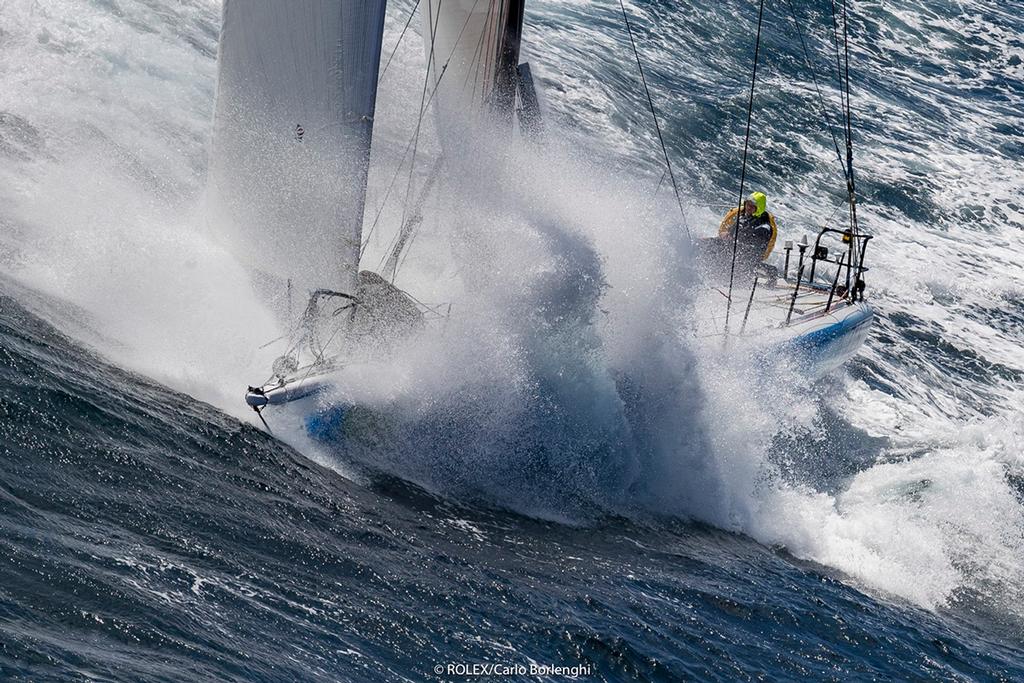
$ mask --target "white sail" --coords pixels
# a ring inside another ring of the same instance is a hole
[[[423,15],[427,68],[427,98],[434,108],[441,145],[445,155],[460,156],[474,153],[474,132],[482,128],[479,124],[493,121],[512,123],[519,75],[517,70],[525,0],[427,0]],[[385,277],[393,280],[405,249],[422,220],[421,207],[442,168],[439,158],[425,181],[417,200],[400,229],[382,272]],[[458,171],[447,171],[449,182]]]
[[[291,278],[300,288],[335,287],[352,291],[358,268],[366,180],[375,104],[386,0],[224,0],[218,63],[218,80],[210,170],[210,190],[218,228],[231,238],[254,270],[279,278]]]
[[[515,70],[518,62],[524,0],[429,0],[424,15],[424,30],[428,62],[433,84],[437,89],[433,102],[440,121],[463,121],[482,111],[496,111],[510,116],[515,92]]]

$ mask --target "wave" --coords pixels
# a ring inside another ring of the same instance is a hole
[[[580,17],[578,7],[539,3],[533,18],[548,32],[529,48],[550,102],[553,142],[546,151],[494,152],[492,173],[478,175],[425,222],[428,231],[403,270],[401,285],[457,304],[450,329],[402,349],[393,364],[344,388],[343,395],[375,409],[389,429],[383,433],[371,424],[369,446],[319,458],[347,471],[347,460],[371,464],[449,496],[578,524],[611,515],[694,518],[838,569],[860,585],[935,609],[978,606],[1010,620],[1021,619],[1021,427],[1014,417],[1020,397],[1010,388],[1019,377],[1019,244],[1010,231],[1019,215],[994,165],[970,150],[972,117],[963,122],[962,141],[940,153],[928,145],[953,118],[890,96],[871,75],[859,103],[874,114],[863,140],[866,191],[877,203],[864,220],[893,246],[879,250],[871,284],[881,322],[864,355],[843,378],[812,386],[687,336],[691,285],[684,234],[666,197],[652,200],[657,174],[643,144],[646,127],[627,55],[610,50],[588,66],[594,45],[624,47],[622,39]],[[37,10],[28,1],[5,4],[1,119],[3,263],[19,281],[78,305],[86,314],[60,324],[119,363],[245,418],[238,390],[262,375],[270,360],[258,346],[281,333],[232,254],[209,235],[202,208],[204,147],[212,101],[216,13],[204,3],[183,4],[168,13],[129,3],[119,12],[102,5],[77,13],[59,4]],[[703,118],[690,113],[738,90],[725,81],[744,70],[743,56],[719,44],[703,58],[691,47],[679,58],[694,69],[653,69],[661,92],[686,92],[689,104],[671,101],[661,108],[694,195],[727,183],[734,170],[725,108]],[[379,202],[409,127],[401,88],[413,80],[422,51],[411,37],[384,88],[370,203]],[[759,174],[786,216],[818,216],[830,162],[812,155],[803,176]],[[687,19],[644,5],[641,18],[669,28],[645,43],[651,62],[668,65],[705,20],[729,23],[738,8],[708,9]],[[805,95],[780,88],[778,116],[762,122],[762,140],[791,140],[794,153],[818,138],[790,123]],[[902,34],[873,51],[857,38],[858,69],[919,59],[923,48]],[[944,90],[936,95],[944,108],[1012,119],[1003,101]],[[984,204],[986,219],[961,219],[964,232],[949,232],[939,218],[962,213],[969,196]],[[941,215],[914,212],[923,199],[913,188],[923,176]],[[986,131],[988,148],[1020,144],[1022,134]],[[907,76],[921,98],[936,86],[933,78]],[[713,213],[693,197],[690,220],[696,226]],[[918,276],[921,265],[945,263],[951,275]],[[882,31],[876,17],[867,14],[857,31]],[[383,241],[371,243],[368,259],[379,256]],[[921,156],[937,168],[915,169]],[[393,10],[390,29],[404,19]]]

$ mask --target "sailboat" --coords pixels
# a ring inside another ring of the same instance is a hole
[[[873,236],[860,230],[857,220],[857,199],[853,161],[853,145],[846,1],[839,17],[833,4],[832,27],[842,107],[842,128],[846,151],[844,158],[811,61],[800,18],[792,3],[787,3],[829,132],[845,177],[849,224],[841,227],[827,220],[819,229],[812,246],[805,235],[799,243],[785,241],[784,256],[775,263],[763,262],[758,248],[752,259],[750,250],[739,248],[740,218],[744,209],[747,156],[754,105],[765,2],[761,0],[758,15],[738,204],[735,209],[735,222],[725,234],[728,240],[716,238],[693,240],[699,290],[692,332],[702,343],[719,338],[727,345],[746,343],[765,364],[784,359],[802,373],[816,378],[844,364],[865,343],[875,314],[865,300],[866,249]],[[679,191],[624,2],[618,0],[666,167],[665,174],[669,179],[685,226],[688,220]]]
[[[347,366],[383,359],[393,344],[445,315],[440,308],[424,304],[393,284],[395,269],[420,219],[416,205],[401,226],[381,273],[360,269],[363,218],[383,37],[385,0],[310,0],[306,2],[224,0],[210,176],[223,221],[242,243],[258,245],[249,264],[259,287],[285,311],[292,328],[266,382],[248,387],[244,400],[259,414],[269,406],[298,406],[310,433],[336,434],[325,418],[335,424],[346,406],[325,406],[321,398]],[[781,350],[809,359],[816,373],[843,363],[861,346],[874,315],[864,301],[864,254],[870,237],[857,231],[855,223],[850,229],[823,227],[810,251],[805,239],[789,267],[793,245],[787,242],[785,267],[760,266],[751,279],[729,277],[729,293],[712,286],[727,302],[725,315],[695,322],[695,335],[753,339],[763,349]],[[424,0],[422,11],[427,68],[416,134],[431,103],[440,123],[442,149],[460,145],[460,129],[485,116],[529,136],[540,131],[540,114],[529,64],[518,63],[525,0]],[[291,311],[295,291],[310,293],[300,316]],[[739,286],[751,287],[740,317]],[[420,196],[430,189],[439,169],[436,165]],[[644,70],[633,42],[642,81]],[[662,142],[669,173],[672,167]]]
[[[840,366],[856,354],[868,336],[875,314],[865,299],[866,250],[873,236],[860,229],[857,218],[857,196],[854,170],[847,7],[843,1],[838,17],[833,3],[832,27],[842,112],[841,127],[845,145],[845,158],[820,88],[803,33],[803,23],[792,3],[787,3],[806,66],[812,78],[825,125],[830,134],[845,180],[849,224],[831,223],[831,216],[820,226],[812,245],[805,234],[798,244],[786,240],[782,254],[773,265],[756,253],[752,259],[739,248],[740,218],[744,206],[747,151],[754,108],[758,62],[766,0],[760,0],[740,184],[740,201],[725,246],[731,246],[728,286],[719,286],[707,267],[716,268],[714,257],[704,264],[704,298],[725,298],[724,315],[697,317],[695,329],[704,338],[720,336],[728,343],[736,339],[750,342],[767,363],[783,357],[806,375],[818,377]],[[710,246],[721,255],[723,242],[716,238],[696,241],[695,247]],[[717,276],[726,272],[720,259]]]
[[[301,402],[309,427],[323,411],[317,400],[347,366],[382,359],[396,342],[446,315],[438,306],[425,304],[393,284],[395,269],[420,219],[415,210],[400,227],[395,244],[380,273],[360,269],[363,219],[382,47],[386,0],[310,0],[300,3],[277,0],[224,0],[218,59],[218,75],[209,181],[217,222],[229,241],[252,246],[248,265],[257,287],[292,329],[267,381],[247,388],[245,400],[259,415],[265,407]],[[427,76],[417,129],[432,102],[439,118],[468,122],[481,115],[511,121],[515,111],[521,131],[538,129],[539,113],[528,65],[519,65],[519,44],[523,18],[523,0],[426,0],[423,14],[427,59]],[[292,309],[296,291],[310,294],[297,318]],[[451,134],[441,146],[459,143]]]
[[[823,227],[810,245],[806,236],[798,243],[787,241],[779,265],[761,264],[734,280],[732,303],[725,282],[716,282],[706,269],[697,269],[707,279],[697,300],[703,303],[694,319],[694,333],[701,341],[720,339],[729,344],[751,344],[762,362],[775,363],[781,358],[793,364],[797,370],[813,377],[821,376],[839,367],[855,355],[866,339],[874,320],[874,312],[864,297],[866,267],[862,266],[870,235],[859,233],[855,235],[846,229]]]

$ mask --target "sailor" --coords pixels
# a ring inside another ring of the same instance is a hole
[[[773,250],[778,232],[774,216],[766,210],[767,197],[763,192],[755,191],[744,202],[742,212],[737,223],[738,209],[734,208],[723,219],[719,227],[719,239],[732,241],[734,230],[738,227],[738,252],[745,261],[749,262],[752,266],[759,262],[765,261]]]

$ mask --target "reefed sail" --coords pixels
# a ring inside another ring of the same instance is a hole
[[[218,79],[210,169],[210,190],[216,225],[254,270],[279,278],[290,278],[298,288],[335,287],[353,292],[358,266],[363,213],[386,0],[224,0],[218,64]]]

